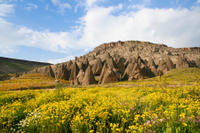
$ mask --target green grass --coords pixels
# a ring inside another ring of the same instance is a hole
[[[40,67],[43,66],[48,65],[50,64],[44,63],[35,62],[20,60],[12,59],[4,58],[0,57],[0,73],[3,74],[18,73],[26,72],[31,70],[36,67]]]
[[[165,74],[162,78],[162,80],[175,83],[177,82],[178,83],[182,82],[191,83],[200,83],[200,69],[198,68],[187,68],[183,69],[176,69],[172,70]]]
[[[109,85],[128,85],[145,86],[159,87],[166,86],[185,86],[196,85],[200,85],[200,69],[198,68],[186,68],[182,69],[174,69],[170,71],[165,74],[160,78],[161,77],[155,77],[142,80],[128,81],[124,81],[117,83],[112,83]]]

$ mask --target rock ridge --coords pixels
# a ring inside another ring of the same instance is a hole
[[[173,48],[163,44],[157,44],[149,42],[139,41],[120,41],[116,42],[104,43],[97,47],[92,51],[82,56],[77,57],[73,60],[58,64],[34,69],[36,70],[30,71],[48,75],[57,79],[61,79],[70,80],[72,85],[86,85],[99,83],[100,84],[125,80],[132,80],[148,78],[161,75],[172,69],[179,68],[196,67],[200,68],[200,47],[182,48]]]

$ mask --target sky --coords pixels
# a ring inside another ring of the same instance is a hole
[[[87,53],[92,50],[97,46],[103,43],[115,41],[137,40],[142,41],[148,41],[156,43],[166,44],[170,47],[200,47],[200,0],[0,0],[0,56],[14,58],[53,63],[60,63],[72,59],[76,56],[80,56]]]

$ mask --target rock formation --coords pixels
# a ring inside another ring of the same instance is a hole
[[[197,61],[195,62],[197,67],[199,67],[200,69],[200,58],[195,60]]]
[[[103,67],[102,63],[100,58],[99,58],[97,59],[96,59],[90,62],[91,67],[92,65],[92,70],[94,75],[100,75],[101,73],[101,71]]]
[[[123,42],[120,41],[116,42],[106,43],[97,47],[92,51],[87,54],[80,57],[76,57],[75,60],[69,61],[64,63],[38,68],[31,72],[36,72],[60,79],[70,80],[73,85],[85,85],[97,83],[95,79],[99,79],[98,83],[100,84],[119,81],[124,80],[133,80],[147,78],[157,76],[163,74],[172,69],[179,68],[196,67],[200,67],[200,47],[190,48],[172,48],[162,44],[154,44],[149,42],[131,41],[127,41]]]
[[[83,83],[82,82],[84,78],[84,73],[83,69],[80,69],[80,70],[76,78],[76,80],[75,85],[79,85]]]
[[[180,56],[178,56],[177,65],[176,63],[176,68],[188,68],[189,66],[187,59],[182,55]]]
[[[54,73],[54,75],[56,79],[60,79],[69,80],[70,74],[70,68],[69,70],[70,66],[69,68],[68,65],[63,63],[63,64],[52,65],[52,69]]]
[[[91,66],[88,66],[85,72],[84,77],[81,83],[83,85],[96,84],[97,82],[95,79],[95,78],[92,71]]]
[[[154,76],[158,75],[158,72],[157,67],[153,59],[150,57],[150,59],[148,61],[148,65],[149,69],[153,72]]]
[[[158,69],[157,70],[163,73],[165,73],[170,70],[175,68],[175,66],[169,57],[168,56],[166,57],[161,60],[160,61],[158,65]]]
[[[70,80],[72,85],[75,84],[75,80],[77,79],[77,74],[78,76],[79,69],[75,61],[71,66],[71,72],[69,80]]]
[[[119,78],[120,78],[118,73],[112,68],[110,68],[112,67],[108,65],[110,64],[105,63],[102,70],[99,81],[98,83],[101,84],[113,82],[116,82],[120,80]]]
[[[40,73],[51,77],[55,77],[54,73],[51,66],[43,66],[45,67],[40,67],[35,69],[30,72],[32,73]]]

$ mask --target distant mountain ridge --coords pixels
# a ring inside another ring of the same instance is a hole
[[[30,71],[35,68],[38,67],[47,66],[45,65],[50,65],[52,64],[41,62],[32,61],[17,59],[4,57],[0,57],[0,74],[18,73],[26,72]]]
[[[54,77],[57,79],[61,79],[70,80],[71,84],[78,85],[82,85],[93,84],[97,83],[101,84],[126,80],[130,80],[147,78],[161,75],[172,69],[179,68],[200,67],[200,47],[186,48],[173,48],[163,44],[157,44],[149,42],[135,41],[120,41],[116,42],[106,43],[97,47],[92,51],[82,56],[78,57],[74,60],[58,64],[40,68],[34,69],[32,72],[40,73]]]

